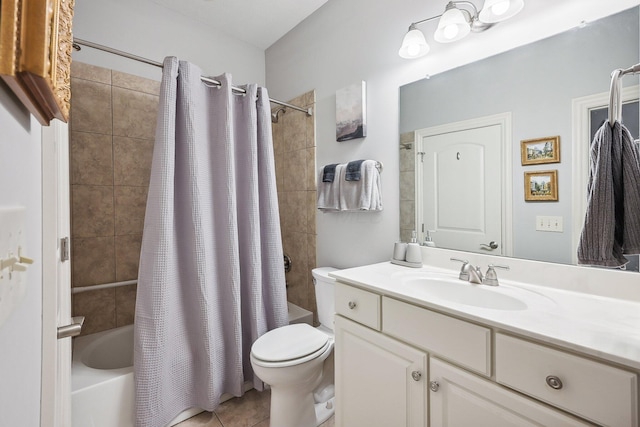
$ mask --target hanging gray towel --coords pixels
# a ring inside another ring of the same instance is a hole
[[[361,178],[361,167],[364,160],[355,160],[348,163],[346,167],[345,178],[346,181],[359,181]]]
[[[336,170],[337,163],[335,164],[331,164],[324,166],[323,170],[322,181],[322,182],[326,182],[330,183],[334,181]]]
[[[589,181],[587,191],[588,195],[586,215],[577,251],[579,263],[607,267],[623,267],[627,262],[622,253],[631,254],[640,252],[640,159],[637,148],[628,130],[617,121],[612,128],[606,121],[597,132],[591,146],[590,158],[591,164]]]

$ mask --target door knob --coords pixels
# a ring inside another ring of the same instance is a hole
[[[482,249],[489,250],[494,250],[498,248],[499,246],[495,241],[491,241],[489,244],[485,244],[483,243],[480,245]]]
[[[72,323],[68,325],[57,327],[57,338],[59,339],[76,336],[80,334],[85,318],[84,316],[77,316],[72,318]]]

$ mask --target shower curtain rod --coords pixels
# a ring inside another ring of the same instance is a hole
[[[80,45],[92,48],[106,52],[151,65],[156,67],[163,68],[163,64],[143,57],[92,42],[76,38],[73,38],[73,48],[78,51],[81,49]],[[270,102],[306,113],[308,116],[312,116],[313,112],[312,108],[305,109],[285,102],[270,98]],[[214,84],[221,87],[221,82],[206,76],[201,76],[202,81]],[[246,90],[240,87],[232,86],[233,91],[245,94]]]

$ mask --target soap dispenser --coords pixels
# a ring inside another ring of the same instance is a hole
[[[425,246],[432,247],[436,247],[436,245],[434,241],[433,241],[430,233],[432,233],[437,232],[434,230],[427,230],[425,240],[423,244]]]
[[[413,263],[422,263],[422,259],[421,248],[417,241],[417,234],[415,230],[412,233],[411,242],[407,244],[406,258],[406,262]]]

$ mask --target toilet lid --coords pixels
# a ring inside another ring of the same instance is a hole
[[[277,362],[301,358],[315,352],[324,347],[329,339],[327,335],[319,331],[307,324],[303,323],[301,324],[295,324],[286,326],[269,331],[256,340],[252,347],[252,354],[258,359],[269,362]]]

